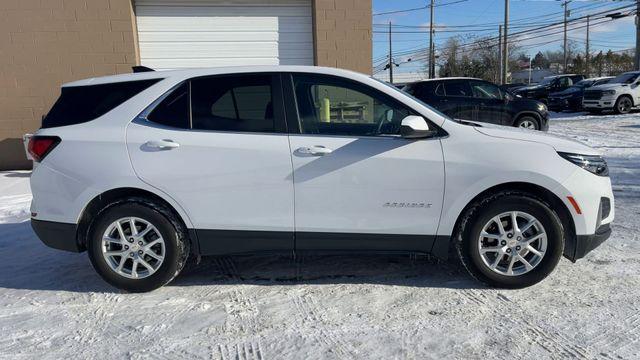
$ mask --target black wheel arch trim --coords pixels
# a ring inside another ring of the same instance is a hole
[[[483,198],[487,197],[502,191],[514,191],[528,194],[548,205],[558,216],[563,224],[565,241],[564,256],[573,261],[578,240],[576,236],[575,224],[570,211],[565,203],[553,193],[547,189],[539,185],[525,182],[510,182],[495,185],[480,192],[471,199],[458,215],[451,235],[441,235],[437,236],[431,252],[436,256],[442,259],[447,259],[454,249],[455,241],[455,237],[462,221],[466,213],[472,206]]]
[[[164,206],[170,211],[181,221],[184,228],[189,229],[186,225],[185,220],[172,204],[162,197],[150,191],[139,188],[131,187],[123,187],[108,190],[94,197],[85,207],[82,211],[79,217],[75,237],[81,252],[86,250],[86,242],[90,232],[90,229],[97,215],[108,206],[125,198],[136,197],[144,198]],[[188,233],[191,251],[197,254],[199,250],[196,232],[189,230]]]
[[[533,116],[538,122],[540,127],[543,127],[543,119],[541,115],[537,112],[529,110],[524,110],[519,112],[514,116],[513,125],[524,116]]]

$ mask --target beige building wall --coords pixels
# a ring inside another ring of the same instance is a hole
[[[372,73],[372,5],[371,0],[315,0],[313,5],[314,21],[315,61],[316,65],[349,69],[368,74]]]
[[[41,119],[59,95],[62,83],[89,77],[131,72],[131,66],[138,64],[133,0],[0,0],[0,170],[21,169],[30,168],[31,164],[25,157],[21,138],[23,134],[34,131],[40,126]],[[371,74],[371,0],[313,0],[315,59],[316,65],[345,68]]]
[[[129,72],[136,61],[131,0],[1,0],[0,5],[0,170],[31,167],[24,154],[21,139],[23,134],[34,131],[40,126],[41,118],[48,110],[59,95],[62,83],[89,77]]]

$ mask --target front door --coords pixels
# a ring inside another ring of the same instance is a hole
[[[293,187],[291,158],[283,111],[280,79],[279,75],[257,74],[197,78],[186,82],[165,97],[151,113],[130,123],[127,133],[127,144],[134,170],[142,180],[166,193],[184,208],[195,228],[202,254],[218,254],[262,250],[293,250]]]
[[[478,104],[478,121],[502,125],[511,125],[510,117],[505,100],[501,91],[497,86],[488,82],[472,80],[470,84],[472,88],[474,98]]]
[[[349,250],[403,250],[430,251],[436,232],[442,205],[444,186],[444,167],[440,142],[438,138],[415,140],[402,139],[398,134],[401,120],[414,112],[380,91],[365,85],[340,78],[322,75],[295,74],[284,82],[292,85],[284,93],[290,93],[288,106],[297,107],[297,111],[288,112],[289,129],[298,129],[298,134],[290,134],[290,140],[294,170],[296,249]]]
[[[445,94],[444,101],[447,111],[443,111],[452,118],[473,121],[479,121],[479,102],[473,96],[473,92],[468,80],[464,79],[457,79],[453,80],[448,80],[443,82],[443,89]]]

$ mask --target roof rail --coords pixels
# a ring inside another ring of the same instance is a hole
[[[145,66],[134,66],[132,67],[133,73],[148,72],[155,71],[155,70]]]

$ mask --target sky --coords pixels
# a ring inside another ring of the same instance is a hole
[[[406,62],[408,58],[415,57],[419,58],[420,54],[410,53],[428,47],[429,9],[390,14],[374,15],[385,12],[424,7],[430,0],[399,0],[393,1],[373,0],[373,56],[374,72],[377,65],[384,61],[388,53],[388,22],[393,24],[392,46],[396,63],[401,63],[395,72],[408,72],[424,69],[424,63],[415,59],[410,62]],[[496,37],[498,33],[498,25],[504,22],[504,0],[436,0],[434,22],[439,30],[434,37],[437,50],[449,37],[460,36],[462,43],[471,41],[469,36],[487,36]],[[635,47],[635,28],[633,15],[616,20],[602,19],[591,19],[590,40],[591,53],[601,50],[621,50]],[[513,27],[509,33],[526,30],[524,26],[535,25],[546,26],[563,20],[562,2],[557,0],[510,0],[510,21]],[[521,52],[534,56],[538,51],[553,50],[561,50],[563,42],[562,26],[545,31],[519,35]],[[603,12],[610,13],[609,9],[633,5],[634,0],[574,0],[569,3],[570,19]],[[585,52],[586,32],[585,23],[576,23],[568,26],[577,28],[568,32],[569,39],[575,41],[578,51]],[[634,9],[630,8],[612,12],[628,12]],[[463,25],[468,28],[454,28]]]

